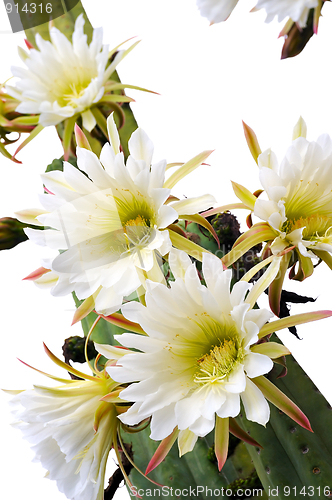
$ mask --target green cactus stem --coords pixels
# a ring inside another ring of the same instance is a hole
[[[312,425],[313,433],[309,432],[293,422],[290,418],[270,404],[271,414],[270,420],[265,429],[247,420],[243,412],[238,420],[246,431],[263,446],[263,450],[247,447],[266,492],[274,488],[279,488],[278,499],[292,498],[288,493],[288,486],[294,495],[295,487],[298,492],[305,487],[307,492],[309,487],[316,488],[330,488],[332,495],[332,435],[330,431],[332,427],[332,411],[331,407],[293,357],[287,356],[287,363],[288,372],[286,377],[277,378],[280,368],[272,371],[269,377],[274,384],[297,404],[308,417]]]

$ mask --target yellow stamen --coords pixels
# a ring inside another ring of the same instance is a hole
[[[237,364],[242,362],[244,358],[244,352],[242,347],[240,346],[237,338],[233,339],[227,339],[221,342],[219,346],[215,346],[206,354],[196,361],[200,367],[194,379],[195,383],[202,384],[209,383],[211,384],[222,381],[228,377],[234,369]]]
[[[287,220],[283,225],[281,229],[288,234],[297,229],[304,228],[302,235],[303,239],[308,241],[332,244],[332,218],[320,214],[316,214],[308,217],[307,218],[301,217],[299,219],[291,220]]]
[[[138,215],[135,219],[131,219],[129,220],[125,223],[125,227],[130,226],[149,226],[145,218],[140,215]]]

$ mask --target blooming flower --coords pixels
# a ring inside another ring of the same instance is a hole
[[[141,325],[147,336],[128,333],[115,337],[124,347],[138,349],[143,352],[134,352],[118,349],[120,359],[115,366],[106,368],[115,381],[133,383],[121,392],[121,398],[135,402],[120,418],[125,424],[134,425],[151,415],[151,438],[157,440],[167,438],[176,427],[180,432],[180,452],[184,453],[191,450],[198,436],[204,436],[216,426],[216,433],[225,423],[228,432],[228,418],[239,415],[241,399],[248,419],[265,425],[269,418],[269,406],[266,400],[276,388],[262,376],[270,371],[273,365],[272,359],[290,353],[284,346],[271,342],[256,345],[259,338],[278,328],[278,321],[265,325],[272,315],[267,309],[252,309],[255,302],[254,296],[261,284],[257,282],[246,297],[251,285],[243,281],[236,283],[230,293],[232,271],[224,271],[220,259],[210,254],[203,254],[203,270],[206,287],[200,283],[195,266],[184,253],[173,249],[169,258],[172,272],[176,279],[169,288],[161,284],[146,294],[146,307],[134,301],[122,306],[122,314],[129,320]],[[107,346],[96,345],[100,352],[107,356]],[[286,398],[280,391],[274,401]],[[116,348],[111,347],[110,358]],[[296,322],[298,318],[294,317],[289,320]],[[294,413],[300,414],[298,407]]]
[[[92,41],[88,46],[87,37],[83,32],[84,22],[82,13],[76,20],[71,43],[55,26],[50,29],[51,42],[45,40],[37,33],[36,42],[38,50],[33,48],[27,53],[21,48],[19,54],[27,68],[12,67],[12,74],[19,79],[14,87],[7,85],[6,90],[9,94],[20,101],[16,109],[17,112],[29,114],[40,114],[39,123],[43,126],[55,125],[75,115],[82,114],[83,126],[90,132],[96,124],[96,120],[91,110],[97,103],[101,103],[108,89],[108,83],[117,65],[130,50],[124,51],[118,51],[112,63],[107,67],[110,55],[114,54],[115,50],[110,53],[108,46],[102,44],[103,32],[102,28],[94,29]],[[117,100],[121,101],[120,95]]]
[[[259,174],[261,183],[269,200],[258,198],[254,208],[254,214],[269,223],[277,232],[278,236],[271,245],[271,250],[276,253],[291,245],[295,245],[303,256],[307,257],[314,256],[313,251],[318,250],[332,252],[332,139],[327,135],[322,135],[315,141],[309,142],[303,137],[299,137],[292,143],[280,165],[274,153],[269,150],[261,154],[258,159],[260,170]]]
[[[310,9],[319,6],[319,0],[258,0],[255,10],[258,10],[264,8],[267,14],[266,22],[270,22],[277,16],[279,22],[283,21],[286,18],[290,18],[293,22],[297,23],[299,27],[306,27],[308,15]]]
[[[105,371],[97,373],[93,376],[82,373],[63,363],[47,350],[50,357],[59,365],[77,375],[84,380],[67,380],[44,374],[62,383],[56,387],[34,386],[34,389],[20,392],[12,399],[16,421],[13,425],[21,430],[25,439],[31,443],[36,459],[48,472],[46,478],[56,481],[59,490],[72,500],[103,500],[105,469],[109,453],[113,445],[117,446],[116,440],[118,424],[116,407],[113,403],[120,401],[117,390],[118,384],[111,379]],[[108,395],[109,402],[101,400]]]
[[[310,9],[319,6],[319,0],[258,0],[256,5],[253,10],[254,11],[264,8],[267,14],[266,22],[270,22],[277,16],[279,22],[286,18],[290,18],[293,22],[297,23],[300,27],[305,27]],[[207,18],[212,23],[216,23],[224,21],[227,19],[237,4],[239,0],[197,0],[197,5],[202,16]]]
[[[259,175],[261,183],[267,196],[266,200],[262,194],[259,198],[247,193],[246,189],[239,185],[235,184],[235,192],[248,207],[252,209],[254,214],[265,222],[256,224],[235,243],[234,249],[225,257],[224,262],[228,265],[250,247],[260,242],[267,241],[266,251],[275,255],[289,248],[296,247],[292,257],[290,252],[284,255],[281,267],[281,277],[279,281],[277,297],[281,289],[283,278],[288,267],[291,266],[290,278],[301,280],[311,275],[314,269],[312,259],[318,257],[326,261],[331,267],[332,237],[332,141],[328,135],[322,135],[315,141],[309,141],[305,138],[306,132],[306,126],[301,117],[295,128],[294,139],[283,160],[279,165],[276,155],[270,150],[266,150],[258,156]],[[271,306],[278,314],[278,307]],[[295,273],[295,266],[298,261],[298,269]]]
[[[59,280],[51,292],[55,295],[64,295],[74,290],[80,300],[93,296],[92,304],[99,313],[110,314],[119,309],[124,298],[146,284],[147,277],[154,281],[163,281],[164,277],[160,267],[160,258],[170,251],[173,239],[179,245],[182,241],[194,247],[194,243],[166,228],[183,215],[194,214],[212,205],[216,201],[209,195],[181,200],[170,196],[171,188],[184,176],[202,163],[211,152],[204,152],[180,167],[169,179],[165,181],[166,160],[152,164],[153,144],[144,131],[139,129],[134,132],[129,142],[130,155],[125,166],[123,154],[120,150],[119,136],[111,115],[108,122],[111,143],[104,146],[99,160],[94,153],[78,146],[77,153],[79,170],[68,163],[64,163],[64,172],[54,171],[41,176],[46,187],[51,193],[40,197],[47,212],[40,210],[18,213],[18,218],[53,228],[45,230],[26,230],[26,234],[35,242],[59,250],[65,250],[46,267],[59,275]]]

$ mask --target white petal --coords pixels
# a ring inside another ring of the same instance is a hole
[[[121,306],[124,297],[115,293],[114,289],[110,288],[103,288],[98,294],[95,303],[95,308],[98,313],[105,315],[109,315],[119,310]]]
[[[201,416],[189,427],[190,431],[199,436],[202,437],[206,436],[207,434],[213,430],[215,423],[215,419],[209,420],[202,416]]]
[[[204,396],[200,394],[196,390],[192,395],[177,402],[175,406],[175,412],[177,424],[180,430],[184,430],[190,427],[201,415],[201,408],[204,402]]]
[[[149,167],[151,164],[154,147],[152,142],[149,138],[145,131],[140,128],[138,128],[132,135],[128,143],[129,150],[131,155],[137,160],[144,160]]]
[[[191,259],[189,257],[186,253],[175,248],[172,248],[169,254],[168,260],[173,276],[176,278],[184,279],[186,270],[192,265]],[[203,255],[208,255],[207,253]]]
[[[115,155],[119,153],[120,151],[120,140],[118,132],[116,125],[114,121],[113,113],[111,113],[108,118],[107,121],[107,126],[110,143],[112,149]]]
[[[259,155],[258,159],[258,163],[259,167],[263,168],[265,167],[272,170],[276,172],[278,171],[278,163],[277,158],[275,154],[271,149],[267,149]]]
[[[77,147],[76,151],[78,164],[80,169],[87,173],[91,180],[98,185],[104,189],[110,185],[110,179],[100,163],[97,157],[93,152],[83,148]]]
[[[240,398],[239,394],[233,393],[227,393],[226,401],[223,404],[217,411],[217,414],[220,418],[235,417],[240,413]]]
[[[202,269],[205,281],[210,291],[214,294],[216,290],[217,284],[219,280],[224,272],[230,276],[231,271],[224,271],[222,263],[220,259],[214,255],[204,252],[203,255]],[[226,291],[226,293],[229,297],[229,286]]]
[[[224,383],[224,387],[227,392],[234,393],[240,393],[245,389],[246,385],[246,377],[244,372],[243,365],[239,365],[236,369],[235,368],[228,378],[227,382]]]
[[[238,306],[238,305],[242,304],[248,291],[252,288],[251,284],[244,281],[240,281],[236,283],[235,283],[232,290],[230,297],[232,307]]]
[[[211,195],[204,195],[197,197],[193,198],[189,198],[171,203],[170,206],[175,209],[181,219],[181,215],[189,215],[198,213],[212,207],[216,202],[215,198]]]
[[[211,23],[218,23],[226,20],[229,16],[237,4],[239,0],[225,0],[221,2],[220,0],[197,0],[197,6],[202,16],[207,18]]]
[[[118,416],[119,420],[124,423],[128,425],[136,425],[149,416],[150,415],[145,415],[139,411],[140,407],[140,404],[135,404],[130,407],[126,412]]]
[[[146,337],[142,335],[129,333],[124,333],[121,335],[117,335],[116,338],[123,346],[130,348],[138,349],[145,352],[156,352],[164,347],[164,342],[160,342],[158,339],[154,339],[150,337]],[[122,349],[125,353],[126,351]]]
[[[213,420],[216,412],[225,402],[228,395],[221,385],[219,386],[213,387],[206,391],[207,392],[201,412],[203,417],[209,420]]]
[[[244,362],[244,366],[246,373],[250,378],[254,378],[265,374],[269,372],[273,367],[273,362],[268,356],[256,353],[251,352],[246,355]]]
[[[179,454],[180,457],[189,452],[192,451],[197,441],[198,437],[198,436],[188,429],[179,432],[178,438],[178,442]]]
[[[175,404],[174,403],[165,407],[160,410],[154,412],[151,421],[150,427],[151,431],[150,438],[156,440],[161,440],[167,437],[173,431],[176,426],[176,421],[174,409]]]
[[[96,125],[96,120],[93,114],[90,109],[89,109],[82,113],[83,127],[90,132],[92,131],[92,130]]]
[[[157,163],[153,164],[151,167],[151,173],[149,187],[150,189],[157,188],[163,188],[163,187],[165,180],[165,172],[167,164],[166,160],[162,160]]]
[[[170,206],[164,205],[159,209],[158,216],[158,227],[161,228],[165,228],[174,222],[177,218],[177,212]]]
[[[247,379],[245,391],[241,394],[241,398],[243,403],[248,420],[253,421],[265,426],[269,419],[270,415],[270,411],[269,406],[265,398],[262,393],[251,380]]]
[[[122,358],[122,356],[126,355],[129,351],[118,346],[116,346],[105,344],[99,344],[95,342],[94,343],[95,349],[101,354],[108,359],[114,360],[118,360]]]
[[[246,320],[251,321],[253,321],[258,326],[259,330],[264,326],[264,324],[268,322],[274,315],[269,310],[265,309],[256,309],[249,311],[246,315]]]

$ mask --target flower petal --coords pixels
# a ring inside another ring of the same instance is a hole
[[[270,414],[269,406],[265,398],[262,393],[251,380],[247,379],[245,391],[241,393],[241,398],[245,409],[247,420],[253,421],[259,423],[264,426],[268,422]]]

